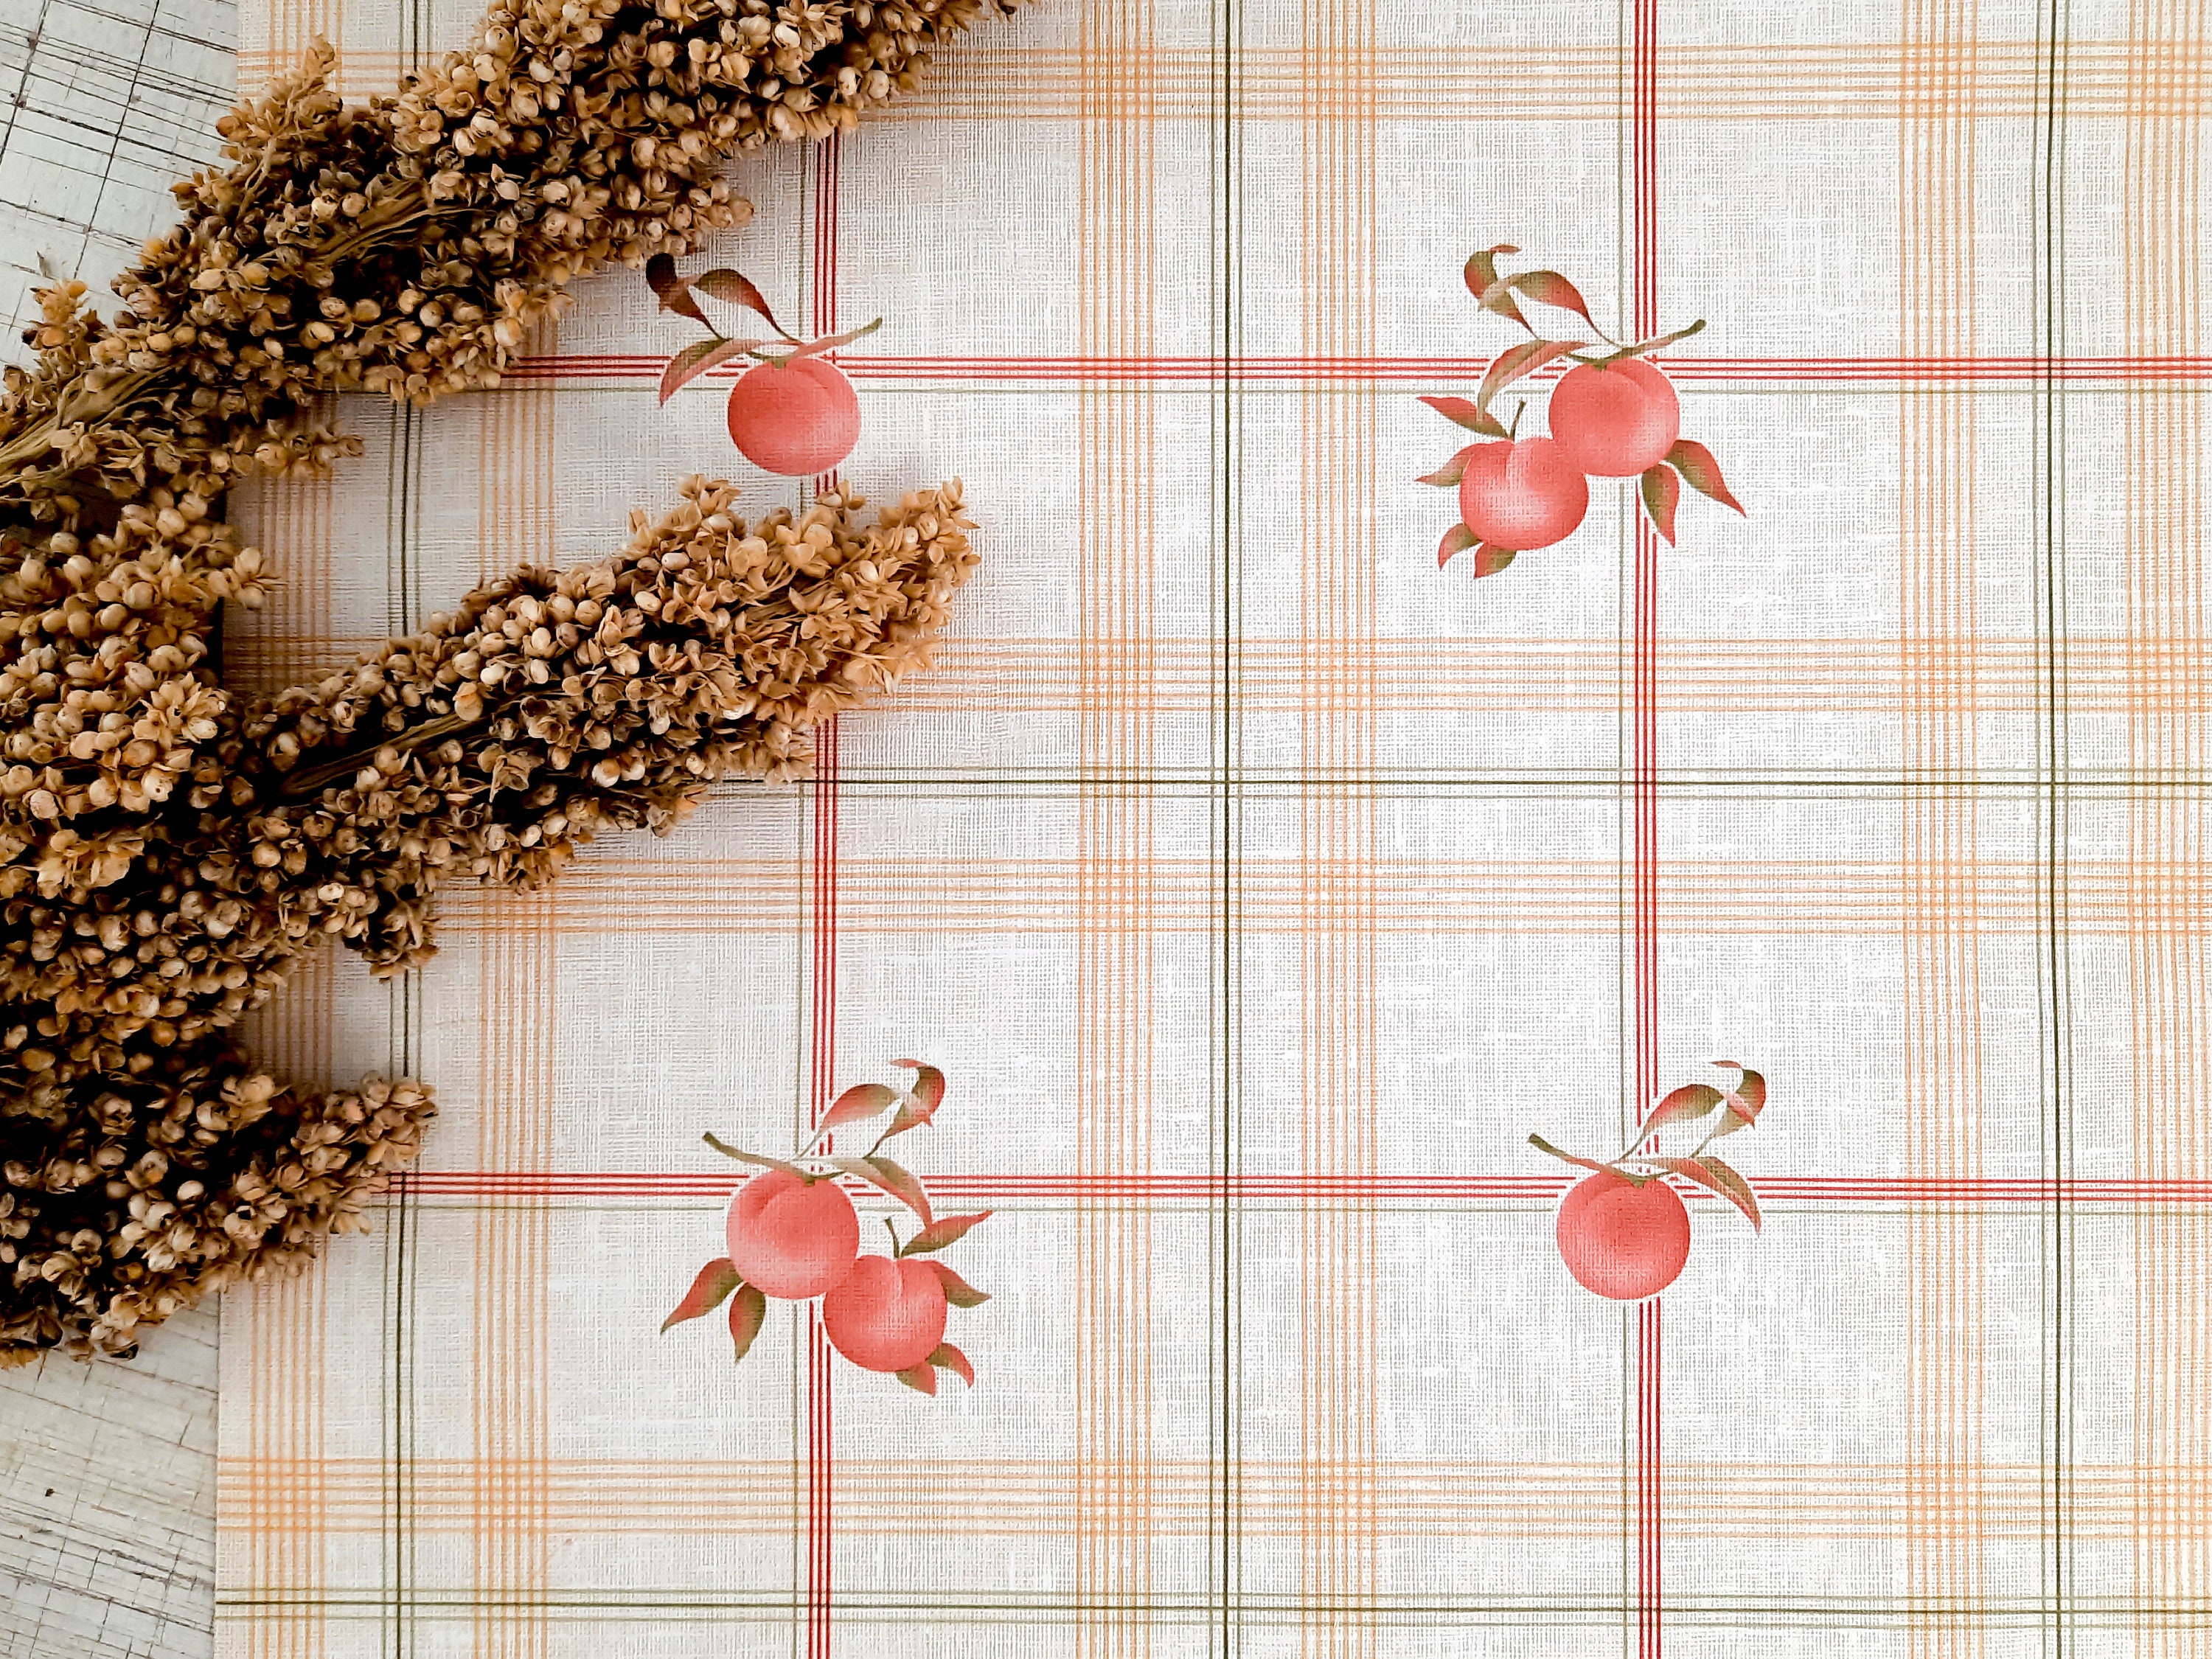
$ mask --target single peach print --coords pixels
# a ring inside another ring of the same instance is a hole
[[[1609,1170],[1592,1174],[1567,1192],[1557,1216],[1556,1236],[1559,1253],[1577,1282],[1601,1296],[1620,1300],[1639,1300],[1660,1292],[1678,1276],[1687,1259],[1691,1241],[1690,1220],[1683,1200],[1662,1180],[1649,1179],[1639,1183]]]
[[[949,1310],[945,1281],[931,1263],[872,1255],[860,1257],[848,1275],[823,1298],[821,1317],[830,1341],[848,1360],[866,1370],[896,1373],[923,1363],[943,1340]]]
[[[739,1187],[729,1207],[726,1227],[729,1259],[738,1275],[768,1296],[793,1299],[808,1299],[832,1289],[851,1272],[859,1252],[859,1220],[851,1200],[833,1180],[808,1181],[782,1170],[770,1170],[750,1177]]]
[[[1476,445],[1467,454],[1458,493],[1463,524],[1480,541],[1498,549],[1521,551],[1548,546],[1572,532],[1585,517],[1589,502],[1588,482],[1552,439],[1534,438]]]
[[[1631,357],[1604,365],[1582,364],[1565,374],[1551,394],[1547,415],[1551,434],[1568,463],[1582,471],[1597,477],[1637,477],[1663,462],[1680,436],[1680,412],[1677,392],[1663,374],[1646,361]]]
[[[783,363],[763,362],[748,370],[735,384],[727,404],[727,431],[739,452],[767,471],[784,476],[807,477],[828,471],[849,455],[860,434],[861,415],[856,392],[843,371],[818,356]]]

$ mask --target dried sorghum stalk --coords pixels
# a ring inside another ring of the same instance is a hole
[[[726,484],[691,482],[679,507],[611,561],[563,573],[526,568],[319,686],[245,702],[222,686],[210,654],[219,606],[262,604],[272,571],[221,519],[225,492],[246,477],[324,466],[352,447],[314,415],[326,392],[363,388],[413,402],[495,384],[532,323],[557,309],[572,279],[611,260],[638,264],[749,216],[714,171],[738,148],[830,131],[912,81],[922,58],[949,33],[1019,0],[920,0],[904,6],[501,0],[471,46],[386,97],[348,106],[329,91],[329,53],[225,123],[228,166],[178,187],[186,216],[115,284],[129,312],[109,322],[83,309],[81,283],[44,291],[33,367],[8,368],[0,402],[0,951],[10,1006],[0,1013],[0,1365],[55,1347],[128,1352],[137,1332],[215,1287],[303,1257],[412,1152],[433,1108],[424,1087],[372,1079],[347,1093],[303,1095],[258,1072],[230,1034],[319,938],[338,937],[388,973],[427,957],[436,885],[454,872],[516,887],[544,881],[599,828],[673,825],[721,775],[781,777],[804,770],[808,729],[915,664],[972,561],[957,484],[915,495],[864,527],[853,495],[745,524]]]
[[[186,216],[113,285],[129,313],[108,323],[77,312],[74,283],[48,297],[33,369],[9,369],[0,406],[0,499],[55,511],[52,487],[91,475],[137,500],[155,483],[210,498],[246,469],[276,470],[335,451],[335,435],[299,417],[314,393],[360,387],[421,403],[443,392],[495,386],[533,321],[557,309],[568,282],[612,260],[641,266],[654,252],[679,253],[751,214],[715,173],[733,153],[770,139],[817,137],[854,125],[862,109],[911,86],[927,53],[946,36],[1021,0],[912,0],[903,6],[773,4],[769,0],[498,0],[475,40],[387,97],[348,106],[330,88],[331,52],[319,45],[301,72],[223,122],[228,166],[177,187]]]
[[[368,1079],[355,1093],[301,1099],[257,1073],[225,1033],[283,981],[297,953],[329,935],[389,974],[428,957],[437,885],[454,872],[522,890],[543,884],[602,828],[672,829],[723,775],[782,778],[804,771],[811,727],[923,663],[949,597],[974,566],[957,483],[911,495],[864,527],[857,494],[827,494],[803,517],[781,508],[748,526],[728,484],[691,479],[679,507],[612,559],[562,572],[526,566],[343,672],[214,721],[162,810],[81,854],[7,866],[5,1105],[0,1166],[0,1362],[64,1340],[125,1348],[136,1330],[244,1271],[295,1258],[413,1151],[431,1102],[419,1085]]]

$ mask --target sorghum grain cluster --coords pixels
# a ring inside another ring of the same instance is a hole
[[[810,727],[915,666],[972,563],[957,484],[914,495],[866,525],[850,493],[746,523],[727,484],[691,480],[679,505],[613,559],[562,573],[527,567],[322,684],[257,702],[223,687],[211,651],[222,605],[258,606],[274,574],[222,519],[226,491],[247,477],[325,466],[352,447],[317,414],[330,392],[367,389],[415,403],[495,384],[531,324],[558,308],[573,278],[613,260],[637,265],[750,216],[714,169],[745,145],[828,132],[902,88],[943,38],[1012,0],[921,0],[902,6],[771,4],[769,0],[501,0],[472,44],[386,98],[347,106],[330,92],[328,53],[225,123],[228,166],[178,187],[186,214],[116,285],[127,313],[102,320],[75,283],[44,292],[33,367],[8,369],[0,412],[0,1365],[54,1346],[128,1352],[138,1332],[217,1286],[301,1260],[414,1152],[434,1106],[423,1086],[374,1079],[331,1095],[296,1091],[258,1071],[231,1029],[280,987],[301,950],[335,937],[390,973],[429,954],[435,890],[453,873],[521,888],[543,882],[599,829],[673,826],[719,776],[784,777],[804,770]]]

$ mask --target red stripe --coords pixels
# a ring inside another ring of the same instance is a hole
[[[815,278],[811,303],[810,335],[817,338],[838,331],[838,290],[839,189],[842,170],[842,133],[834,132],[817,146],[814,216],[814,259]],[[838,488],[838,474],[834,468],[814,479],[817,495]],[[843,364],[849,374],[854,365]]]
[[[1638,1122],[1657,1097],[1659,1079],[1657,617],[1659,540],[1646,515],[1636,512],[1633,548],[1633,823],[1634,1087]],[[1640,1659],[1660,1659],[1662,1649],[1660,1486],[1660,1305],[1656,1298],[1638,1309],[1637,1379],[1637,1523],[1636,1613]],[[1632,338],[1647,338],[1659,331],[1656,157],[1656,48],[1658,0],[1637,0],[1632,37],[1632,134],[1633,289]]]
[[[1662,1297],[1655,1297],[1638,1307],[1638,1560],[1639,1654],[1658,1659],[1662,1646],[1662,1451],[1661,1434],[1662,1335]]]
[[[813,925],[810,1073],[810,1122],[818,1124],[834,1096],[836,1041],[838,812],[836,726],[833,719],[817,728],[811,908]],[[828,1659],[830,1644],[834,1458],[833,1364],[817,1307],[811,1305],[808,1319],[807,1432],[808,1527],[807,1553],[808,1659]]]
[[[1154,356],[931,356],[829,354],[856,381],[1037,381],[1058,384],[1210,384],[1395,383],[1429,389],[1480,380],[1491,363],[1488,357]],[[1662,356],[1654,358],[1676,382],[1815,389],[1860,384],[1982,387],[2034,384],[2130,386],[2174,384],[2212,385],[2212,356],[2048,356],[1754,357]],[[656,384],[667,360],[660,356],[577,354],[523,359],[505,371],[508,380],[580,380]],[[734,379],[747,365],[732,363],[709,371],[702,379]],[[1567,365],[1553,364],[1528,378],[1538,382],[1554,380]]]
[[[811,900],[814,939],[811,1013],[811,1122],[818,1124],[834,1098],[837,975],[839,780],[839,733],[834,717],[817,728],[815,747],[813,873]],[[809,1313],[807,1465],[809,1528],[806,1571],[808,1659],[830,1659],[834,1578],[834,1364],[817,1304]],[[835,132],[814,147],[815,189],[811,307],[813,335],[835,331],[837,268],[837,198],[842,137]],[[836,488],[835,470],[814,480],[817,495]]]
[[[1250,1173],[1233,1176],[1169,1174],[1092,1176],[980,1172],[931,1176],[931,1190],[945,1198],[1042,1201],[1083,1200],[1214,1203],[1234,1200],[1303,1202],[1553,1200],[1581,1176],[1570,1175],[1352,1176]],[[1755,1182],[1762,1203],[1771,1207],[1797,1204],[2152,1205],[2212,1205],[2212,1179],[2050,1179],[2039,1177],[1762,1176]],[[392,1188],[416,1198],[511,1196],[550,1199],[727,1197],[737,1177],[707,1172],[416,1170],[395,1176]],[[1711,1198],[1702,1188],[1679,1188],[1686,1194]]]

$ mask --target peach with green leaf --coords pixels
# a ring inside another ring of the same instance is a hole
[[[1602,1162],[1564,1151],[1534,1133],[1528,1138],[1539,1150],[1591,1173],[1566,1191],[1557,1214],[1554,1241],[1574,1280],[1600,1296],[1637,1301],[1656,1294],[1675,1280],[1687,1260],[1692,1237],[1689,1212],[1668,1176],[1705,1188],[1733,1203],[1759,1231],[1763,1219],[1751,1183],[1709,1149],[1713,1140],[1754,1124],[1767,1097],[1764,1076],[1729,1060],[1717,1063],[1740,1075],[1730,1087],[1692,1084],[1671,1091],[1635,1128],[1626,1148],[1616,1158]],[[1657,1151],[1663,1131],[1715,1116],[1718,1117],[1686,1156]]]
[[[861,1257],[848,1277],[824,1297],[822,1312],[824,1331],[833,1346],[850,1362],[866,1370],[893,1374],[922,1364],[944,1339],[949,1305],[944,1284],[928,1262],[872,1255]]]
[[[1604,334],[1578,289],[1556,270],[1500,273],[1497,258],[1518,251],[1503,244],[1478,252],[1465,264],[1464,280],[1482,309],[1525,329],[1533,337],[1503,351],[1491,362],[1474,398],[1425,396],[1420,400],[1467,429],[1515,447],[1472,446],[1419,482],[1458,489],[1462,516],[1438,544],[1439,566],[1471,547],[1478,578],[1504,569],[1519,550],[1555,544],[1581,524],[1587,507],[1587,477],[1637,477],[1642,502],[1661,535],[1673,543],[1676,508],[1683,483],[1741,513],[1709,450],[1680,437],[1681,409],[1674,386],[1649,356],[1702,331],[1704,322],[1622,345]],[[1547,399],[1548,437],[1516,444],[1520,415],[1509,430],[1491,410],[1492,400],[1506,387],[1563,359],[1569,364]],[[1553,339],[1538,334],[1523,306],[1534,304],[1571,312],[1606,343],[1596,354],[1584,339]]]
[[[1587,482],[1551,439],[1535,438],[1475,445],[1467,454],[1459,489],[1462,521],[1478,541],[1509,553],[1547,547],[1562,540],[1581,525],[1589,506]]]
[[[1565,1195],[1556,1218],[1555,1235],[1559,1250],[1572,1277],[1588,1290],[1613,1299],[1636,1300],[1656,1295],[1674,1281],[1687,1261],[1691,1242],[1690,1219],[1681,1198],[1661,1178],[1635,1178],[1603,1170],[1577,1183]]]
[[[782,328],[758,288],[738,271],[715,268],[690,279],[679,276],[671,258],[656,255],[646,274],[663,307],[700,322],[709,335],[672,356],[661,378],[661,403],[709,370],[740,358],[753,362],[732,388],[725,414],[729,436],[741,453],[763,470],[783,476],[806,477],[828,472],[850,454],[861,432],[861,410],[851,380],[824,356],[879,328],[880,318],[859,329],[803,341]],[[755,312],[775,331],[774,337],[732,338],[720,333],[698,301],[700,295]]]
[[[842,370],[817,356],[783,363],[763,362],[746,371],[732,390],[726,415],[730,437],[740,452],[765,471],[784,476],[807,477],[828,471],[848,456],[861,433],[861,411],[856,391]]]

